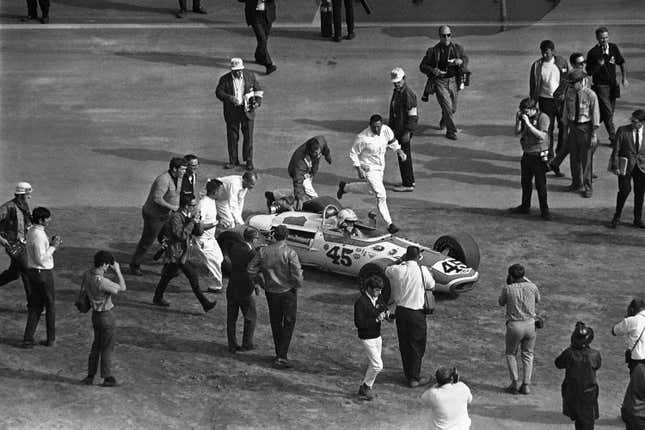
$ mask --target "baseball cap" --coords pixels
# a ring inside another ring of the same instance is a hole
[[[403,69],[399,67],[395,67],[391,72],[390,75],[392,83],[397,83],[403,80],[405,73]]]
[[[568,77],[568,81],[571,83],[575,83],[580,81],[584,79],[587,75],[583,70],[579,69],[574,69],[569,73]]]
[[[240,70],[244,69],[243,59],[236,57],[233,58],[232,57],[230,62],[231,66],[231,70]]]
[[[15,193],[13,194],[24,194],[32,192],[32,188],[30,184],[27,182],[20,182],[16,185],[15,189]]]

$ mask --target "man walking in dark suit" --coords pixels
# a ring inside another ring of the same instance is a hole
[[[220,78],[215,92],[216,96],[223,104],[224,119],[227,125],[227,139],[229,158],[229,162],[224,165],[225,170],[239,165],[238,148],[239,130],[241,129],[243,137],[243,159],[246,163],[246,170],[253,170],[253,130],[255,110],[261,106],[263,91],[253,72],[245,70],[242,58],[231,58],[231,71]]]
[[[200,191],[198,183],[197,172],[199,165],[199,161],[197,156],[193,154],[188,154],[184,156],[187,164],[185,173],[182,180],[181,190],[181,194],[188,194],[193,195],[198,198]]]
[[[353,4],[354,0],[332,0],[332,8],[334,32],[334,36],[333,40],[339,43],[342,39],[342,15],[341,6],[344,1],[345,7],[345,15],[348,35],[344,39],[350,40],[355,37],[354,28],[354,13]]]
[[[631,183],[633,179],[634,195],[634,226],[638,228],[645,228],[642,218],[642,210],[645,193],[645,143],[644,138],[645,110],[640,109],[633,112],[630,120],[631,124],[619,128],[616,133],[611,158],[611,168],[618,177],[618,190],[615,213],[610,224],[610,228],[615,228],[618,224],[625,202],[631,191]]]
[[[260,234],[256,228],[249,227],[243,233],[244,241],[234,244],[229,251],[229,257],[231,261],[231,272],[228,286],[226,291],[227,303],[227,335],[229,352],[234,353],[238,351],[248,351],[254,349],[253,338],[257,317],[255,304],[253,296],[254,287],[249,278],[247,271],[247,266],[255,254],[255,247]],[[238,345],[236,337],[236,325],[239,311],[241,309],[244,319],[242,346]],[[255,293],[259,295],[259,290],[255,288]]]
[[[257,39],[257,45],[255,53],[255,59],[257,63],[266,67],[266,75],[270,74],[278,69],[273,63],[268,50],[268,40],[272,25],[276,18],[276,8],[274,0],[243,0],[245,3],[245,17],[247,25],[251,26]]]

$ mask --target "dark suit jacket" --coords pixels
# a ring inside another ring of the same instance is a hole
[[[257,5],[257,0],[245,0],[245,17],[247,25],[251,26],[255,18],[255,12]],[[265,0],[265,10],[267,18],[270,23],[274,22],[276,18],[276,8],[274,0]]]
[[[255,254],[255,250],[250,249],[250,246],[245,242],[240,242],[232,245],[229,251],[229,257],[231,261],[231,272],[229,282],[227,289],[227,296],[232,298],[239,299],[250,296],[253,292],[253,286],[250,280],[247,270],[248,264]]]
[[[197,175],[193,173],[194,176],[191,183],[191,178],[187,172],[182,179],[181,188],[181,194],[192,194],[195,198],[199,198],[199,188]]]
[[[367,292],[363,291],[357,300],[354,305],[354,315],[355,325],[358,330],[358,335],[360,339],[369,339],[378,338],[380,334],[381,323],[376,320],[378,315],[387,309],[387,308],[383,301],[383,297],[379,296],[376,302],[376,306],[372,305],[371,299],[367,296]]]
[[[288,172],[293,181],[294,192],[294,196],[302,200],[306,200],[306,197],[303,184],[305,173],[314,176],[319,168],[320,158],[311,161],[311,167],[306,163],[305,159],[309,152],[309,146],[316,141],[320,142],[322,155],[331,164],[331,159],[330,150],[324,136],[317,136],[308,140],[294,151],[290,160],[288,167]]]
[[[612,169],[617,169],[619,165],[619,157],[624,157],[628,159],[626,174],[627,176],[631,175],[633,168],[638,167],[645,174],[645,141],[641,145],[640,151],[637,151],[636,145],[634,138],[633,127],[630,125],[626,125],[618,128],[614,142],[614,146],[611,157],[612,161]],[[641,129],[641,136],[645,136],[645,129]]]
[[[226,122],[233,121],[239,109],[235,104],[235,94],[232,73],[230,72],[222,76],[220,79],[215,92],[217,98],[223,102],[224,117]],[[242,71],[244,79],[244,95],[251,91],[262,93],[262,88],[254,73],[245,69]],[[249,120],[254,120],[255,109],[244,113]],[[255,97],[261,99],[262,95]]]

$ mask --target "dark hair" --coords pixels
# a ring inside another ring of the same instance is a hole
[[[181,166],[186,167],[188,163],[187,162],[185,158],[179,157],[174,157],[170,160],[169,165],[169,170],[177,169],[178,168],[183,167]]]
[[[314,151],[320,150],[322,146],[320,142],[319,142],[317,138],[311,138],[313,139],[309,139],[306,143],[307,152],[311,153]]]
[[[248,227],[244,230],[243,235],[243,237],[245,241],[250,241],[258,238],[260,234],[258,230],[256,228],[252,227]]]
[[[99,267],[105,264],[111,265],[114,264],[115,260],[114,256],[109,252],[107,251],[102,250],[97,252],[94,256],[94,265],[95,267]]]
[[[524,277],[525,275],[525,271],[524,267],[520,264],[515,264],[511,265],[508,269],[508,275],[514,278],[515,279],[520,279]]]
[[[548,49],[553,50],[551,51],[555,50],[555,45],[553,41],[549,40],[544,40],[540,43],[540,47],[539,45],[541,51],[544,51]]]
[[[379,114],[374,114],[370,117],[369,122],[371,124],[373,124],[380,121],[382,122],[383,120],[382,116]]]
[[[435,378],[439,386],[441,386],[451,382],[458,382],[458,375],[455,367],[449,368],[442,366],[436,370],[435,374]]]
[[[376,288],[383,289],[384,287],[384,283],[382,279],[378,277],[373,276],[368,278],[365,282],[365,287],[374,289]]]
[[[184,157],[184,159],[188,162],[194,160],[198,160],[198,157],[194,154],[186,154]]]
[[[43,220],[51,217],[51,213],[50,210],[44,207],[37,207],[33,210],[32,215],[32,221],[35,223],[39,223]]]
[[[637,314],[641,311],[645,309],[645,301],[642,299],[638,298],[634,298],[630,303],[628,306],[627,311],[627,315],[629,316],[633,316]]]
[[[596,37],[597,37],[602,33],[609,33],[609,31],[607,27],[603,26],[596,28],[595,33]]]
[[[584,59],[584,54],[583,54],[579,52],[575,52],[571,54],[569,58],[570,64],[573,65],[576,63],[576,59],[580,58],[578,57],[583,57]]]
[[[218,191],[219,188],[223,186],[223,184],[220,180],[216,179],[212,179],[207,182],[206,187],[206,195],[210,195]]]
[[[593,340],[594,336],[593,328],[586,326],[584,322],[578,321],[576,324],[571,336],[571,344],[574,348],[578,349],[582,349],[588,347]]]
[[[256,172],[250,171],[245,171],[242,176],[243,180],[246,181],[251,181],[251,180],[255,182],[257,181],[258,175]]]
[[[645,121],[645,110],[641,109],[637,109],[632,113],[632,117],[633,117],[640,121]]]
[[[278,241],[285,240],[288,236],[289,231],[287,226],[283,225],[280,225],[275,228],[274,233],[274,238]]]
[[[537,109],[537,102],[534,100],[530,98],[525,98],[520,101],[519,108],[520,110],[529,109]]]
[[[192,201],[196,199],[194,195],[195,194],[189,193],[185,194],[181,194],[179,201],[179,206],[181,207],[185,207]]]

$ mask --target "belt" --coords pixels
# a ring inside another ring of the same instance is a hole
[[[38,273],[47,272],[49,272],[53,270],[54,269],[46,269],[32,268],[28,268],[28,270],[34,271]]]
[[[580,125],[585,125],[590,123],[591,121],[580,122],[578,121],[573,121],[573,123]]]

